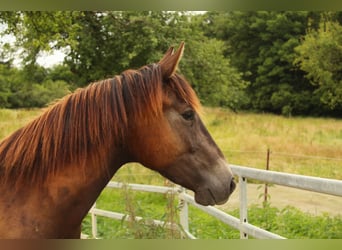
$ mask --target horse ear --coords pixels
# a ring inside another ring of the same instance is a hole
[[[163,78],[167,79],[168,78],[169,78],[176,72],[179,62],[182,57],[184,49],[184,42],[182,42],[176,52],[174,52],[174,48],[172,47],[169,48],[163,57],[158,63],[160,65]]]

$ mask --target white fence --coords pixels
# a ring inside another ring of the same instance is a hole
[[[283,237],[255,226],[248,223],[248,216],[247,209],[248,205],[247,196],[247,179],[259,180],[270,184],[274,184],[327,194],[342,197],[342,181],[338,180],[314,177],[271,171],[262,170],[234,165],[230,165],[235,176],[239,177],[239,184],[240,215],[239,219],[211,206],[202,206],[196,203],[191,195],[187,194],[185,189],[178,187],[175,188],[136,184],[127,184],[130,189],[133,190],[160,193],[165,193],[172,192],[178,195],[180,202],[180,222],[181,230],[191,239],[197,239],[189,230],[188,213],[188,206],[191,205],[196,207],[218,219],[223,222],[240,231],[240,239],[247,239],[249,235],[255,238],[264,239],[285,239]],[[124,214],[103,210],[96,208],[96,203],[89,212],[92,217],[92,237],[97,238],[97,227],[96,216],[103,216],[115,219],[130,219]],[[122,188],[124,184],[115,182],[109,182],[107,188]],[[164,225],[164,221],[154,220],[154,223],[158,225]],[[136,220],[143,219],[136,216]],[[178,227],[175,225],[167,225],[173,227]]]

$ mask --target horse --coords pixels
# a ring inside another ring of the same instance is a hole
[[[201,106],[198,98],[188,82],[177,70],[184,48],[184,41],[176,51],[171,46],[159,62],[147,65],[135,70],[129,69],[111,78],[91,83],[87,87],[79,89],[52,104],[38,117],[3,140],[0,145],[0,238],[79,238],[83,219],[106,185],[120,167],[129,162],[137,162],[150,169],[159,173],[173,182],[193,191],[196,203],[206,206],[225,203],[235,188],[232,172],[224,156],[210,135],[199,116]]]

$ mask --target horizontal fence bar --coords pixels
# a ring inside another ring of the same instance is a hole
[[[230,165],[232,172],[236,175],[244,177],[269,183],[301,189],[311,191],[332,195],[338,196],[342,196],[342,180],[337,180],[325,178],[316,177],[299,175],[273,171],[252,168],[236,165]]]
[[[223,211],[211,206],[202,206],[196,203],[194,199],[191,195],[184,193],[179,194],[179,196],[182,199],[203,211],[225,223],[239,230],[242,230],[255,238],[262,239],[286,239],[283,237],[278,235],[257,227],[252,225],[248,223],[241,223],[239,219],[224,212]]]
[[[128,221],[130,220],[130,216],[126,214],[115,212],[104,210],[96,208],[92,208],[89,212],[90,213],[96,215],[105,217],[118,220],[123,220],[124,218],[127,222]],[[179,229],[178,225],[163,221],[157,220],[151,220],[151,224],[152,223],[155,225],[162,226],[166,226],[167,228],[179,230]],[[137,221],[143,220],[143,218],[136,215],[134,219]]]
[[[139,191],[151,192],[158,193],[178,192],[179,192],[180,189],[176,187],[167,187],[150,185],[140,184],[126,184],[118,182],[110,181],[107,185],[107,187],[112,188],[122,188],[127,187],[132,190]]]

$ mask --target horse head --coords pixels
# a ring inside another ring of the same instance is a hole
[[[232,172],[224,156],[208,132],[199,115],[199,110],[200,106],[197,96],[184,77],[176,72],[178,65],[183,53],[184,47],[184,43],[182,43],[176,52],[172,47],[167,51],[162,59],[158,63],[152,66],[159,70],[163,92],[162,99],[162,111],[160,115],[155,115],[155,119],[151,119],[145,123],[135,123],[132,127],[129,137],[131,154],[135,160],[147,167],[158,172],[162,175],[174,182],[195,192],[195,201],[202,205],[207,205],[222,204],[226,202],[235,188]]]

